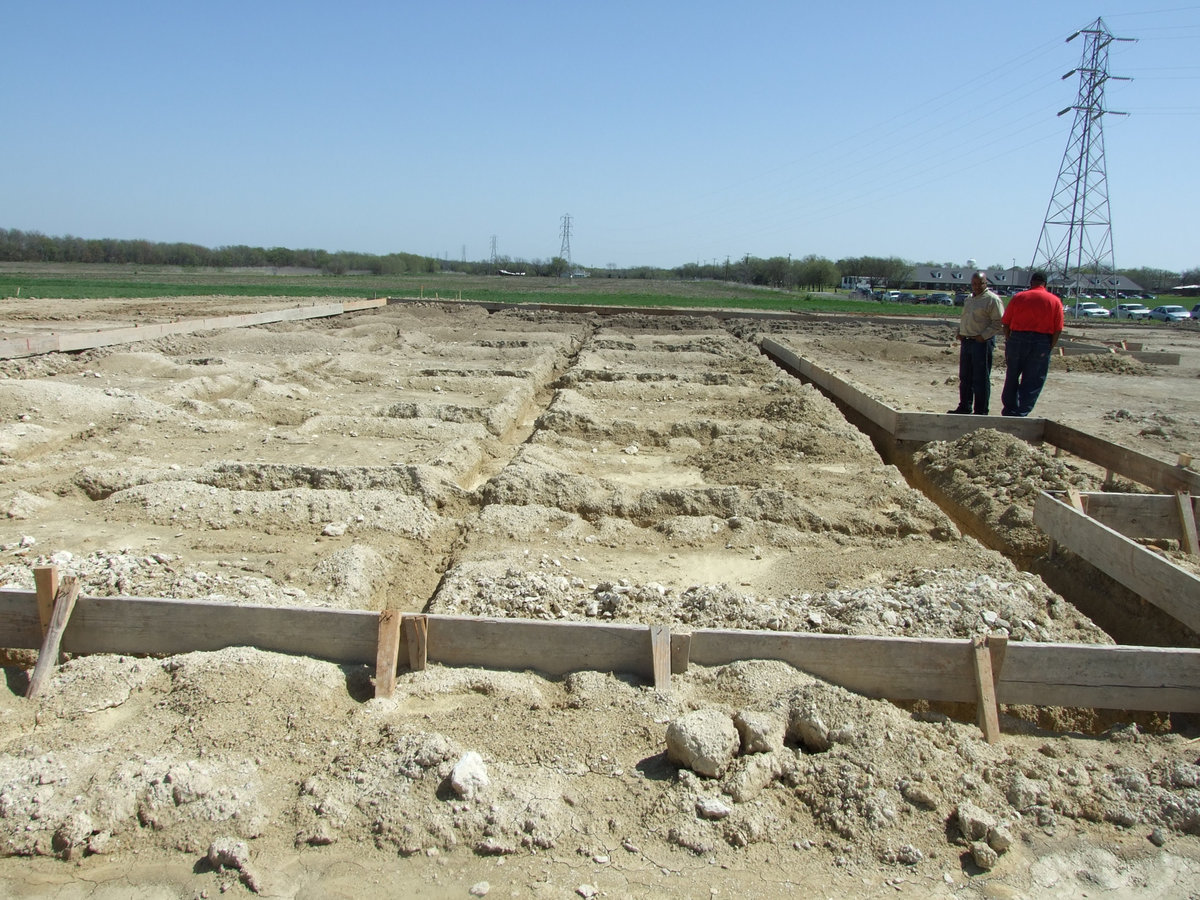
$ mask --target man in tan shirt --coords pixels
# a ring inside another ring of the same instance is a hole
[[[947,412],[951,414],[988,414],[991,388],[990,380],[996,336],[1003,330],[1002,319],[1004,310],[999,296],[987,288],[986,273],[977,270],[971,278],[972,295],[965,300],[958,329],[957,337],[960,344],[959,375],[959,402],[957,407]]]

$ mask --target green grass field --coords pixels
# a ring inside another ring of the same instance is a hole
[[[283,298],[335,297],[351,298],[416,297],[484,302],[660,307],[717,308],[774,311],[822,311],[945,317],[949,310],[851,299],[841,292],[806,293],[711,281],[650,280],[595,277],[583,279],[460,275],[452,273],[395,276],[298,274],[277,275],[262,271],[92,265],[0,263],[0,297],[36,300],[40,298],[145,298],[183,296],[277,296]]]

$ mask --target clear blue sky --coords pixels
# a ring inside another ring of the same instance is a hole
[[[675,265],[745,255],[894,255],[917,261],[1026,264],[1031,260],[1071,128],[1078,78],[1059,77],[1079,64],[1084,39],[1064,40],[1102,15],[1114,34],[1140,40],[1112,45],[1109,71],[1135,80],[1108,83],[1106,106],[1132,115],[1103,117],[1116,265],[1185,269],[1199,265],[1200,5],[1154,0],[1104,8],[1071,0],[844,2],[469,2],[72,2],[11,3],[4,13],[3,165],[0,169],[0,227],[84,237],[433,255],[485,260],[494,235],[500,255],[541,260],[560,253],[562,215],[570,214],[572,259],[583,265]]]

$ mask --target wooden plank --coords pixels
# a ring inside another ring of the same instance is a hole
[[[409,666],[412,671],[423,671],[427,668],[428,648],[428,617],[424,615],[405,615],[403,619],[404,633],[408,648]]]
[[[0,341],[0,358],[21,358],[58,351],[59,346],[59,337],[56,333],[9,338]]]
[[[671,689],[671,635],[668,626],[658,625],[649,626],[651,642],[653,678],[655,689],[663,693],[669,693]]]
[[[39,651],[38,658],[27,688],[26,698],[36,698],[42,691],[45,684],[57,666],[62,639],[81,591],[78,577],[69,575],[63,577],[54,600],[54,609],[50,625]]]
[[[168,654],[246,645],[337,661],[369,664],[377,660],[379,615],[371,612],[280,607],[243,607],[211,602],[80,597],[61,644],[67,651]],[[824,679],[869,696],[975,702],[973,663],[963,640],[896,638],[721,630],[671,634],[672,656],[677,667],[684,643],[691,663],[719,665],[743,659],[780,659]],[[997,702],[1200,713],[1200,650],[1010,642],[1004,649],[994,637],[989,640]],[[435,632],[429,659],[451,665],[538,670],[554,676],[582,670],[627,672],[652,678],[650,630],[644,626],[428,616],[429,628]],[[0,592],[0,631],[30,639],[34,647],[40,633],[34,592]]]
[[[1111,492],[1089,492],[1081,494],[1088,515],[1093,519],[1115,530],[1132,539],[1149,539],[1178,538],[1180,531],[1180,514],[1175,496],[1159,494],[1131,494]],[[1199,499],[1192,498],[1193,510]],[[1057,492],[1049,492],[1053,496],[1057,496]]]
[[[702,629],[692,632],[690,660],[693,664],[717,666],[745,659],[770,659],[781,660],[818,677],[870,697],[901,699],[924,699],[957,702],[973,702],[976,698],[967,641],[960,639],[927,639]]]
[[[1176,492],[1176,498],[1181,536],[1181,547],[1184,551],[1193,555],[1200,555],[1200,544],[1198,538],[1195,512],[1190,495],[1185,492]]]
[[[1131,357],[1138,361],[1155,365],[1171,365],[1176,366],[1181,364],[1181,354],[1177,352],[1161,351],[1146,351],[1134,350],[1120,355]]]
[[[901,412],[897,414],[893,436],[899,440],[920,442],[951,441],[982,428],[991,428],[1033,443],[1042,440],[1045,419],[1029,417],[1015,417],[963,415],[953,415],[919,412]]]
[[[54,606],[59,584],[58,569],[54,566],[34,567],[34,575],[37,597],[38,613],[41,624],[43,639],[49,629],[54,610]]]
[[[397,610],[389,609],[379,613],[377,653],[376,658],[375,695],[378,698],[391,698],[395,691],[399,651],[401,640],[400,615]]]
[[[759,345],[763,352],[788,368],[794,371],[875,424],[894,434],[896,418],[895,410],[799,355],[792,349],[771,338],[764,338]]]
[[[295,321],[340,315],[349,308],[355,310],[386,306],[386,298],[271,310],[263,312],[229,316],[192,318],[168,322],[143,324],[102,330],[65,332],[44,336],[9,339],[0,342],[0,358],[17,358],[58,351],[68,352],[159,338],[167,336],[204,331],[253,326],[285,321]]]
[[[82,597],[64,639],[63,650],[74,653],[117,653],[165,655],[197,651],[212,651],[235,646],[251,646],[270,651],[308,656],[338,662],[372,665],[376,660],[378,636],[378,613],[367,611],[245,605],[189,600]]]
[[[470,618],[430,615],[429,619],[430,637],[429,660],[453,666],[482,666],[495,669],[520,670],[530,669],[554,676],[580,671],[623,672],[634,674],[648,681],[653,678],[651,638],[647,626],[631,624],[603,624],[513,619]]]
[[[1185,491],[1193,495],[1200,494],[1200,474],[1184,467],[1173,466],[1149,456],[1048,419],[1044,431],[1044,440],[1098,466],[1111,470],[1164,494],[1173,494],[1178,491]]]
[[[1193,630],[1200,632],[1200,579],[1126,537],[1065,504],[1045,492],[1040,492],[1035,502],[1034,522],[1053,539]]]
[[[1200,712],[1200,650],[1173,648],[1008,642],[1005,668],[997,683],[998,699],[1000,703],[1188,713]]]
[[[0,646],[17,649],[37,649],[42,644],[44,637],[38,613],[38,598],[36,592],[24,591],[0,590]]]
[[[1000,737],[999,714],[992,667],[992,657],[985,638],[979,636],[972,641],[972,656],[977,696],[978,717],[980,726],[988,743],[996,743]]]
[[[867,696],[898,700],[919,699],[961,702],[977,701],[969,644],[961,640],[869,637],[772,632],[743,632],[727,630],[699,630],[692,632],[692,663],[717,666],[743,659],[778,659],[830,682]],[[992,648],[997,701],[1001,703],[1172,712],[1200,712],[1200,650],[1185,649],[1009,642]],[[1004,665],[997,675],[997,663]]]

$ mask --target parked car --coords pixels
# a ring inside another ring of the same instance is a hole
[[[1079,301],[1073,306],[1068,308],[1067,313],[1071,316],[1077,318],[1108,318],[1110,314],[1109,310],[1097,303],[1089,301]]]
[[[1134,302],[1119,303],[1112,312],[1113,317],[1120,319],[1140,320],[1149,318],[1151,314],[1151,310],[1142,304]]]
[[[930,293],[928,299],[928,303],[935,305],[954,306],[954,299],[949,293],[941,292]]]
[[[1191,317],[1194,319],[1200,319],[1200,302],[1199,304],[1194,305],[1191,311]]]
[[[1177,305],[1163,305],[1155,308],[1150,312],[1151,317],[1166,322],[1174,323],[1184,321],[1190,319],[1191,315],[1184,307]]]

